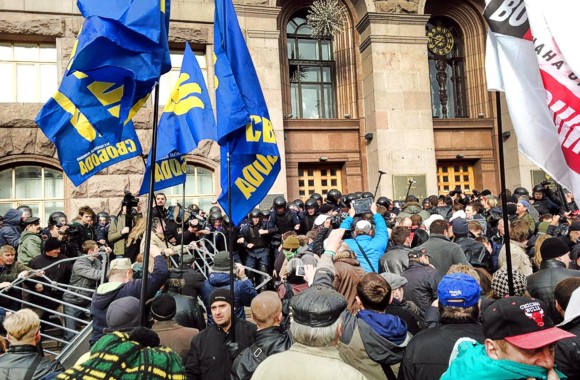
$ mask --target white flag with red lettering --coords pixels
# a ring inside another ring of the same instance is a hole
[[[486,58],[486,71],[489,90],[505,91],[509,112],[517,137],[520,151],[549,174],[564,187],[572,191],[576,199],[580,199],[580,81],[572,71],[546,21],[556,19],[554,8],[559,0],[547,2],[540,0],[489,0],[483,13],[489,25]],[[556,14],[570,12],[569,7],[558,8]],[[545,11],[544,7],[551,7],[549,14]],[[558,38],[562,38],[559,24]],[[572,58],[577,53],[573,52],[567,57]],[[572,37],[568,28],[568,39]],[[568,46],[569,40],[562,44]]]

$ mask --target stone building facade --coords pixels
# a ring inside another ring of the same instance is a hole
[[[260,79],[282,155],[282,172],[270,193],[305,199],[311,193],[338,187],[343,193],[375,189],[380,176],[379,194],[400,199],[408,190],[420,196],[447,192],[458,185],[467,190],[488,188],[495,192],[499,190],[497,139],[497,114],[494,94],[487,91],[484,64],[486,25],[482,15],[484,0],[340,0],[346,10],[346,27],[331,41],[309,41],[302,23],[312,0],[234,0],[238,17]],[[60,169],[55,149],[35,124],[34,119],[42,105],[42,100],[20,102],[17,95],[0,98],[0,184],[11,183],[12,191],[0,191],[0,213],[8,207],[25,203],[37,203],[41,217],[59,206],[72,216],[81,205],[89,205],[98,210],[118,211],[124,191],[138,192],[144,167],[142,158],[134,158],[108,168],[76,188],[65,177],[55,183],[63,188],[55,200],[45,192],[32,196],[18,194],[18,166],[43,167],[42,178],[54,176]],[[74,0],[32,1],[13,0],[0,2],[0,48],[26,45],[51,46],[55,51],[56,77],[61,77],[82,21]],[[208,84],[212,87],[213,25],[213,0],[171,0],[170,48],[176,52],[183,51],[183,42],[189,42],[198,55],[206,59]],[[508,187],[532,185],[531,173],[535,168],[517,152],[515,134],[505,135]],[[188,162],[208,174],[215,197],[219,192],[219,149],[214,143],[206,142],[188,156]],[[134,120],[144,151],[149,149],[151,139],[152,105],[151,100],[137,115]],[[436,26],[453,37],[452,50],[443,56],[436,55],[429,46]],[[504,103],[502,109],[504,131],[511,128]],[[19,92],[18,77],[8,91]],[[38,82],[54,80],[39,75]]]

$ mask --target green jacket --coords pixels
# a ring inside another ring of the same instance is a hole
[[[16,261],[12,265],[3,267],[3,270],[0,270],[0,282],[13,282],[18,276],[21,272],[26,271],[31,271],[32,269]]]
[[[547,379],[547,370],[542,367],[524,364],[508,360],[495,360],[488,357],[485,351],[485,347],[481,344],[469,341],[464,341],[457,346],[458,353],[456,358],[451,362],[447,371],[442,375],[441,380],[446,380],[465,379],[467,373],[469,378],[474,379],[517,380],[530,378],[541,379]],[[566,379],[566,376],[558,372],[560,379]]]
[[[31,259],[41,254],[41,247],[42,241],[39,235],[33,233],[28,231],[24,231],[21,236],[20,241],[18,248],[18,257],[17,259],[19,263],[26,265],[30,262]]]

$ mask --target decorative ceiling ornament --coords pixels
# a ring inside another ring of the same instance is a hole
[[[346,26],[347,18],[347,8],[338,0],[315,0],[312,4],[308,12],[307,19],[307,24],[312,28],[311,35],[312,37],[319,40],[328,39],[333,39],[334,36],[342,32]]]

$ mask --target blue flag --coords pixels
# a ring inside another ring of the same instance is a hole
[[[157,156],[163,157],[174,151],[185,155],[195,149],[200,141],[204,139],[217,140],[217,135],[214,114],[208,92],[201,69],[193,52],[188,44],[186,44],[180,75],[167,103],[158,126],[158,133]]]
[[[213,110],[206,85],[201,70],[194,54],[188,44],[186,44],[180,76],[165,107],[158,126],[158,135],[156,156],[161,158],[156,160],[154,191],[184,183],[186,179],[187,167],[185,161],[185,155],[197,147],[198,143],[204,139],[216,140],[217,135]],[[144,177],[139,195],[148,194],[151,164],[151,155],[147,161]]]
[[[280,156],[266,104],[252,60],[238,23],[237,16],[231,0],[216,0],[214,27],[214,47],[216,56],[215,73],[217,81],[216,94],[218,141],[221,146],[221,180],[222,192],[218,200],[223,209],[228,211],[228,192],[231,191],[232,205],[231,219],[235,225],[239,225],[249,211],[265,197],[280,172]],[[226,156],[229,151],[230,157],[231,179],[229,184],[227,178],[227,163]]]
[[[61,166],[74,185],[78,186],[98,172],[118,162],[140,155],[142,150],[132,122],[128,121],[122,128],[122,135],[118,140],[111,143],[97,132],[89,117],[80,110],[79,103],[85,102],[85,96],[81,95],[79,88],[86,87],[86,82],[94,82],[91,78],[76,73],[75,75],[65,76],[57,92],[43,107],[35,120],[50,141],[56,145]]]
[[[85,20],[66,71],[67,76],[81,71],[103,85],[80,89],[85,94],[92,94],[103,106],[91,111],[81,106],[81,111],[85,113],[92,112],[91,121],[96,130],[112,142],[118,140],[122,132],[122,127],[143,105],[160,76],[171,68],[167,37],[169,24],[169,0],[124,0],[97,2],[90,0],[78,0],[78,6]],[[114,114],[117,118],[116,123],[112,122],[108,114]]]
[[[175,152],[156,160],[155,169],[155,178],[154,191],[157,191],[166,188],[185,183],[187,171],[187,164],[185,155]],[[149,188],[151,160],[151,156],[149,156],[147,162],[143,180],[139,194],[142,195],[149,193]]]

